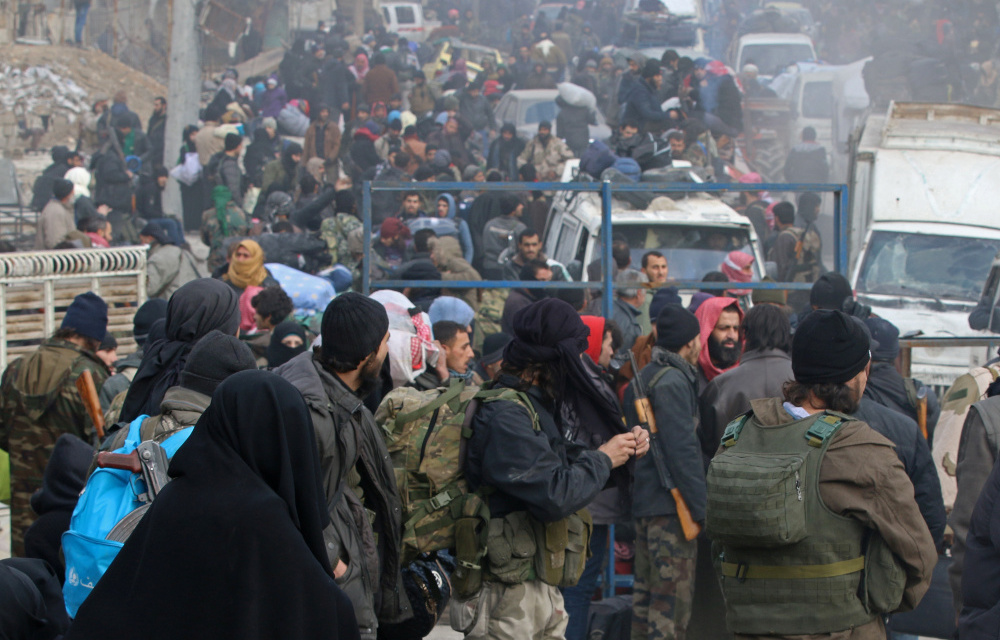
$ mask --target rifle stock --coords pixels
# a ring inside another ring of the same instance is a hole
[[[643,383],[640,378],[633,353],[629,351],[629,358],[634,371],[633,382],[635,394],[634,406],[641,425],[650,432],[650,446],[663,487],[669,490],[675,502],[677,513],[685,539],[690,541],[696,538],[701,532],[701,526],[694,520],[689,507],[680,491],[670,477],[665,461],[662,457],[662,452],[657,445],[658,433],[654,414]]]
[[[105,423],[98,396],[95,383],[91,371],[85,370],[76,380],[76,386],[86,409],[94,424],[98,437],[103,440],[105,434],[104,429]]]

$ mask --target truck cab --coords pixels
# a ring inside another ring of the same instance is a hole
[[[426,20],[421,2],[382,2],[380,5],[386,30],[414,42],[422,42],[426,40],[431,31],[440,26],[440,22]]]
[[[953,104],[893,103],[885,116],[869,118],[857,142],[852,164],[851,195],[851,233],[854,268],[852,281],[858,300],[872,307],[873,312],[895,324],[902,334],[919,332],[928,337],[974,337],[981,334],[969,328],[968,317],[980,298],[995,255],[1000,251],[1000,223],[995,214],[995,204],[1000,198],[1000,110]],[[913,350],[911,372],[927,385],[948,386],[971,366],[980,366],[993,356],[986,347]]]
[[[671,281],[700,281],[709,271],[718,271],[727,254],[735,249],[754,256],[754,280],[759,281],[764,276],[764,263],[759,241],[750,221],[717,198],[704,193],[688,193],[657,196],[645,209],[639,209],[623,200],[613,198],[612,215],[614,234],[623,236],[629,244],[633,264],[637,269],[645,252],[658,249],[667,259]],[[587,280],[586,265],[600,259],[603,242],[601,231],[602,208],[600,194],[589,192],[565,192],[558,195],[551,211],[543,242],[546,255],[565,265],[574,274],[581,273],[580,280]]]
[[[735,51],[733,56],[734,68],[738,73],[747,63],[758,66],[760,79],[764,82],[783,72],[785,68],[794,63],[816,60],[816,53],[812,39],[807,35],[800,33],[751,33],[740,37],[735,44]]]

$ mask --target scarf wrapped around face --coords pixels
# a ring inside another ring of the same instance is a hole
[[[236,260],[234,250],[234,259],[230,260],[228,271],[223,278],[241,290],[251,286],[259,286],[266,279],[268,274],[264,264],[264,253],[259,244],[251,240],[244,240],[237,244],[236,250],[242,247],[251,253],[250,259],[243,261]]]
[[[590,330],[570,304],[556,298],[544,298],[520,310],[513,319],[514,338],[504,350],[503,362],[515,369],[523,369],[533,364],[543,364],[555,366],[563,372],[562,379],[557,381],[561,388],[554,389],[557,403],[569,410],[559,409],[558,414],[575,423],[561,425],[562,431],[573,439],[593,444],[603,443],[615,435],[626,431],[621,409],[613,393],[605,393],[597,387],[595,380],[580,357],[587,349]],[[577,437],[584,432],[586,437]]]

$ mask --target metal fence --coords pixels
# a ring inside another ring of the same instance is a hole
[[[55,331],[75,295],[91,290],[101,296],[109,305],[108,331],[118,338],[121,351],[127,353],[133,350],[132,323],[135,310],[147,299],[146,280],[147,248],[141,246],[123,248],[30,252],[0,255],[0,370],[5,369],[9,361],[32,350]]]
[[[843,184],[769,184],[691,183],[638,183],[634,184],[569,182],[541,183],[488,182],[480,183],[431,183],[371,182],[362,183],[362,212],[364,244],[362,266],[362,293],[370,294],[373,284],[370,278],[372,223],[372,192],[429,191],[433,192],[494,191],[522,193],[532,191],[600,193],[602,203],[602,218],[601,237],[611,239],[613,235],[612,199],[615,193],[637,192],[653,194],[751,192],[761,191],[778,192],[832,192],[834,196],[834,269],[846,276],[848,267],[847,236],[848,187]],[[491,288],[564,289],[602,290],[602,314],[609,319],[612,315],[613,265],[611,242],[603,242],[601,254],[601,281],[569,282],[529,282],[504,280],[462,281],[447,281],[448,289]],[[740,289],[809,290],[810,283],[750,282],[738,284]],[[378,288],[438,288],[443,285],[439,282],[404,280],[380,280],[373,283]],[[666,284],[682,289],[702,289],[723,290],[734,288],[731,282],[671,281]]]

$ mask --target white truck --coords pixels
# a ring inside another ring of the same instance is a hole
[[[928,337],[974,337],[981,334],[969,328],[968,315],[979,299],[994,256],[1000,251],[1000,220],[995,211],[1000,198],[1000,110],[953,104],[892,103],[885,115],[871,115],[855,135],[850,174],[850,261],[854,265],[852,283],[858,299],[898,327],[902,334],[919,332]],[[927,385],[946,387],[972,366],[980,366],[993,356],[986,347],[915,349],[912,355],[911,374]]]
[[[658,250],[667,258],[670,281],[700,281],[709,271],[718,271],[728,252],[738,250],[754,256],[754,282],[763,278],[765,264],[758,239],[750,221],[717,198],[704,193],[675,194],[673,199],[664,194],[652,200],[644,210],[613,197],[612,214],[613,234],[624,236],[630,247],[632,263],[637,269],[646,251]],[[601,257],[601,230],[602,210],[600,194],[584,192],[564,192],[557,195],[550,213],[543,244],[546,255],[564,265],[582,280],[587,280],[586,266]],[[578,161],[573,159],[568,164],[563,176],[572,171]]]

